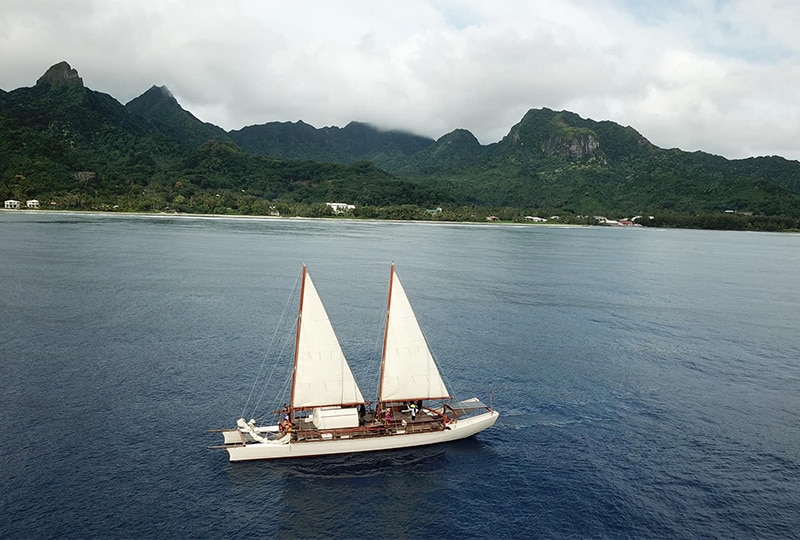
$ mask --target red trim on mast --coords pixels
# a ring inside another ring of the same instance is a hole
[[[296,383],[296,374],[298,362],[299,341],[301,329],[303,304],[307,271],[306,265],[303,263],[301,287],[298,311],[295,348],[293,362],[292,383],[290,399],[290,419],[293,419],[295,389]]]
[[[383,381],[388,333],[389,327],[389,318],[390,314],[395,265],[393,261],[391,264],[390,281],[386,312],[384,337],[382,353],[378,399],[376,411],[380,411],[383,405],[382,394]]]

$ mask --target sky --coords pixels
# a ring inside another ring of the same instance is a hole
[[[565,109],[594,120],[609,120],[634,127],[656,146],[714,153],[732,159],[773,154],[800,161],[800,0],[301,0],[2,0],[0,7],[0,90],[31,86],[52,65],[65,60],[78,71],[87,87],[111,95],[124,104],[155,85],[168,87],[182,106],[199,118],[228,130],[275,121],[303,121],[316,127],[344,126],[351,121],[367,122],[381,128],[403,130],[436,139],[456,129],[469,129],[483,145],[499,141],[531,108]]]

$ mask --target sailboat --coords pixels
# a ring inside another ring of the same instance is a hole
[[[240,418],[233,429],[212,430],[223,434],[224,444],[211,447],[227,450],[230,461],[237,461],[304,457],[406,448],[453,441],[469,437],[492,426],[500,414],[476,398],[454,403],[437,367],[436,363],[392,263],[385,324],[378,396],[375,402],[365,401],[343,352],[324,307],[305,265],[302,270],[301,288],[297,321],[290,401],[282,411],[276,411],[281,419],[276,425],[257,425],[256,421]]]

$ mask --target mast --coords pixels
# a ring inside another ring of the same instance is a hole
[[[385,327],[383,344],[379,385],[378,400],[376,412],[380,412],[383,404],[382,398],[383,394],[383,380],[385,367],[387,340],[389,329],[389,319],[391,307],[392,290],[394,279],[394,270],[395,266],[394,261],[391,264],[390,279],[390,283],[387,304],[385,322]]]
[[[294,352],[291,390],[289,407],[290,419],[293,419],[294,398],[295,394],[297,369],[298,365],[299,341],[300,341],[302,318],[303,304],[305,289],[307,269],[305,264],[303,264],[300,297],[299,301],[298,314],[296,328],[296,339]]]
[[[381,377],[378,401],[381,405],[387,402],[402,402],[451,398],[437,367],[435,361],[393,264],[392,268],[389,300],[387,306],[386,327],[381,365]]]
[[[364,403],[363,397],[345,357],[340,344],[308,270],[304,264],[303,281],[298,316],[294,363],[292,375],[292,412],[320,407],[339,406]]]

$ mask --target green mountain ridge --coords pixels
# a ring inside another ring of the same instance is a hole
[[[221,128],[215,125],[201,121],[189,112],[183,109],[171,93],[166,87],[154,85],[142,95],[132,100],[125,105],[126,109],[135,114],[148,120],[166,136],[170,137],[190,146],[199,146],[209,140],[217,140],[225,142],[231,142],[229,135]]]
[[[180,107],[168,91],[154,87],[125,107],[109,95],[89,90],[65,61],[50,68],[34,87],[17,89],[0,95],[0,197],[23,200],[35,198],[55,208],[146,210],[171,210],[205,213],[251,213],[296,212],[299,204],[302,212],[328,213],[325,205],[309,209],[309,205],[346,198],[362,205],[432,204],[448,198],[436,190],[398,179],[368,163],[346,165],[294,160],[281,160],[247,154],[237,147],[220,128],[202,122]]]
[[[759,214],[799,216],[800,212],[800,163],[777,157],[751,158],[747,160],[729,160],[713,154],[658,148],[633,128],[608,121],[593,121],[568,111],[544,109],[531,109],[499,142],[483,146],[468,130],[456,129],[416,152],[390,152],[355,155],[337,150],[345,143],[332,137],[346,138],[346,130],[317,129],[307,124],[280,124],[280,134],[275,123],[256,126],[263,137],[261,145],[248,144],[247,133],[237,134],[236,143],[252,152],[277,157],[314,158],[346,163],[358,158],[368,160],[400,178],[440,189],[462,204],[522,207],[556,213],[632,215],[656,213],[660,211],[693,213],[734,211]],[[289,144],[302,129],[304,144]],[[384,133],[372,128],[376,138]],[[271,145],[266,140],[283,141]]]
[[[389,159],[412,155],[430,145],[434,140],[398,131],[380,131],[367,124],[356,122],[351,122],[343,128],[335,127],[326,127],[318,129],[301,121],[296,122],[274,122],[258,125],[251,125],[229,133],[232,140],[244,151],[258,155],[267,155],[284,159],[294,159],[346,163],[365,161],[379,162]]]
[[[584,118],[573,112],[531,108],[501,141],[482,146],[470,131],[458,128],[436,140],[400,131],[383,130],[355,121],[341,127],[316,128],[303,122],[269,122],[228,132],[185,111],[167,88],[155,86],[123,106],[111,96],[85,88],[78,72],[63,61],[49,68],[33,87],[0,92],[0,197],[51,199],[71,207],[111,204],[124,209],[256,213],[274,212],[277,206],[290,213],[292,204],[314,205],[333,200],[364,206],[411,206],[425,209],[445,205],[474,205],[490,208],[514,207],[525,213],[587,215],[623,215],[665,213],[739,213],[800,217],[800,163],[779,157],[761,157],[735,161],[706,153],[657,148],[632,127]]]

